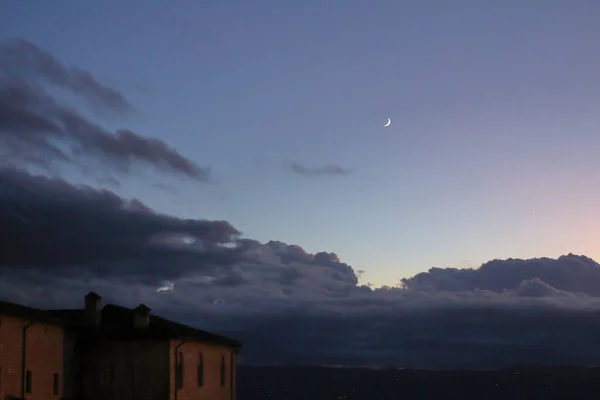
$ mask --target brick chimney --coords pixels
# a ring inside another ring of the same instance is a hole
[[[133,310],[134,315],[133,322],[135,328],[148,328],[150,320],[150,311],[152,310],[143,304],[141,304]]]
[[[85,297],[84,318],[86,325],[90,326],[99,327],[101,320],[101,308],[102,310],[101,301],[101,296],[91,290]]]

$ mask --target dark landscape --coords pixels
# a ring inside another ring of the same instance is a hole
[[[239,367],[238,374],[239,400],[280,399],[284,400],[301,399],[323,400],[334,399],[363,400],[416,399],[597,399],[600,388],[600,368],[568,367],[523,367],[492,371],[464,371],[458,370],[436,371],[401,369],[333,368],[329,367],[287,366],[285,367]]]

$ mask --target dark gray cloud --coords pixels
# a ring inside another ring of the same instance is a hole
[[[596,344],[600,333],[600,265],[585,256],[569,254],[556,259],[494,260],[476,269],[435,268],[402,281],[403,286],[373,289],[359,284],[355,270],[330,252],[309,253],[300,247],[273,240],[265,244],[244,238],[231,224],[223,221],[186,220],[155,213],[139,201],[119,199],[114,193],[29,174],[21,171],[5,169],[0,171],[0,290],[3,298],[39,306],[60,307],[80,305],[87,290],[99,291],[107,300],[131,306],[146,303],[157,313],[183,322],[235,336],[247,343],[242,358],[247,363],[312,363],[358,365],[397,365],[415,367],[496,367],[520,363],[600,364],[600,350]]]
[[[72,277],[93,275],[144,279],[153,284],[163,279],[181,277],[196,269],[204,269],[235,264],[243,260],[238,240],[240,233],[226,221],[185,220],[155,213],[138,200],[124,200],[108,190],[99,190],[85,186],[74,186],[62,180],[31,175],[21,170],[0,168],[0,223],[3,231],[0,240],[0,265],[19,268],[27,268],[51,274],[66,274]]]
[[[514,259],[489,261],[478,268],[457,269],[453,268],[431,268],[428,272],[420,273],[413,277],[401,280],[404,286],[413,290],[459,292],[470,291],[478,289],[496,292],[515,289],[527,290],[531,293],[544,293],[551,288],[568,292],[578,292],[597,297],[600,296],[600,266],[593,260],[583,256],[576,257],[571,254],[556,259],[540,258],[526,260]],[[537,286],[536,291],[531,287],[533,280]],[[527,286],[522,286],[524,282],[531,282]]]
[[[121,129],[113,133],[90,121],[74,108],[60,102],[48,90],[46,83],[57,85],[86,99],[98,108],[111,111],[128,111],[130,106],[119,92],[98,83],[89,72],[74,68],[65,68],[51,55],[24,40],[13,40],[0,45],[0,156],[2,164],[22,167],[32,165],[48,168],[58,163],[72,164],[84,169],[96,170],[99,164],[104,168],[109,168],[121,174],[129,173],[137,163],[144,163],[165,171],[171,172],[201,181],[210,180],[210,170],[199,166],[160,140],[144,137],[128,129]]]
[[[345,169],[337,165],[331,164],[326,165],[318,167],[309,167],[296,163],[292,163],[290,166],[291,170],[296,173],[307,177],[330,176],[342,175],[346,175],[350,173],[350,170]]]
[[[122,94],[114,89],[101,84],[89,72],[73,66],[69,67],[65,66],[51,54],[35,45],[21,38],[17,38],[0,43],[0,68],[6,77],[27,77],[45,81],[49,83],[71,91],[80,96],[85,100],[102,109],[109,109],[114,112],[125,113],[131,111],[132,107]]]

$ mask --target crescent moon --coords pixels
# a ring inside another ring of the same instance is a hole
[[[391,122],[391,120],[389,117],[388,120],[386,124],[383,126],[386,127],[390,126]]]

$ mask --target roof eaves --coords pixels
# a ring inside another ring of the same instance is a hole
[[[14,303],[2,301],[0,301],[0,314],[8,315],[19,318],[61,326],[65,325],[61,318],[57,318],[43,310]]]
[[[205,342],[221,344],[230,346],[235,348],[239,348],[243,347],[242,343],[238,341],[224,337],[214,338],[204,338],[200,336],[178,335],[172,335],[173,340],[174,339],[186,340],[191,341],[201,341]]]

